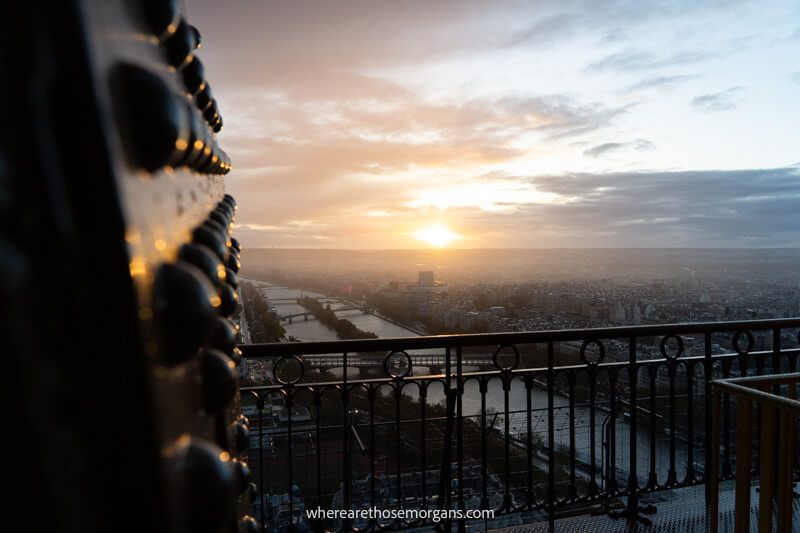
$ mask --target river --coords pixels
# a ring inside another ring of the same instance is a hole
[[[252,280],[244,280],[256,285],[272,307],[282,316],[307,311],[294,301],[302,295],[331,301],[331,308],[348,307],[348,304],[312,291],[278,287],[269,283]],[[362,330],[372,332],[381,338],[419,336],[416,332],[360,310],[337,312],[338,317],[345,318]],[[295,318],[291,323],[283,323],[286,333],[302,341],[326,341],[338,339],[335,332],[311,316],[307,321],[302,317]],[[509,392],[510,427],[512,435],[526,431],[527,392],[521,380],[514,380]],[[555,415],[555,442],[557,450],[568,450],[570,440],[568,400],[557,393],[554,397]],[[588,461],[590,451],[589,408],[578,404],[575,409],[575,430],[576,454],[580,460]],[[531,392],[533,431],[547,443],[547,415],[548,395],[546,389],[536,386]],[[627,418],[619,416],[615,425],[617,439],[615,464],[619,470],[627,472],[629,464],[630,430]],[[650,439],[645,420],[641,418],[637,435],[637,469],[641,485],[646,481],[650,458]],[[465,416],[478,416],[481,412],[481,397],[478,384],[475,380],[467,380],[462,398],[462,411]],[[661,432],[657,432],[655,457],[659,483],[664,483],[669,467],[669,438]],[[487,409],[492,409],[502,415],[494,422],[502,426],[505,400],[500,377],[491,380],[486,395]],[[609,414],[597,408],[595,422],[596,456],[599,465],[603,452],[603,425]],[[676,440],[676,467],[679,481],[683,480],[686,467],[686,442]],[[442,403],[444,396],[441,386],[433,386],[428,393],[428,403]],[[416,386],[406,387],[406,395],[417,397]],[[695,460],[702,462],[703,451],[695,448]],[[414,370],[418,376],[430,373],[426,367]],[[408,351],[411,355],[415,353],[441,351],[434,349],[421,351]]]

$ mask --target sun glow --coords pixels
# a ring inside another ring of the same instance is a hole
[[[461,235],[455,233],[443,224],[434,224],[416,232],[412,235],[418,240],[423,241],[435,247],[444,247],[454,241],[464,239]]]

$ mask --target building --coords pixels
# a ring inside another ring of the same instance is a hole
[[[418,275],[419,282],[419,286],[424,287],[432,287],[434,284],[434,271],[420,271]]]

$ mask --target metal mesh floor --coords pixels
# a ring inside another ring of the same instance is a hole
[[[653,522],[652,526],[637,525],[630,528],[624,519],[612,519],[606,516],[586,515],[562,519],[555,522],[555,531],[567,533],[625,533],[635,531],[645,533],[705,533],[707,521],[704,498],[685,499],[681,498],[674,501],[657,502],[657,512],[648,516]],[[720,532],[733,532],[734,524],[734,491],[725,491],[720,494]],[[500,533],[547,533],[547,523],[538,523],[509,528],[493,530]],[[751,495],[751,531],[757,532],[758,494],[754,489]],[[793,503],[793,531],[800,531],[800,500],[795,499]]]

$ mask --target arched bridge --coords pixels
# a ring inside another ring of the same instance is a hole
[[[284,315],[279,317],[281,321],[287,321],[292,324],[294,318],[303,317],[307,321],[311,316],[313,320],[317,318],[316,317],[313,312],[309,311],[300,312]],[[369,312],[369,308],[365,306],[357,306],[353,305],[339,308],[331,309],[335,312],[346,311],[359,310],[365,313]]]

